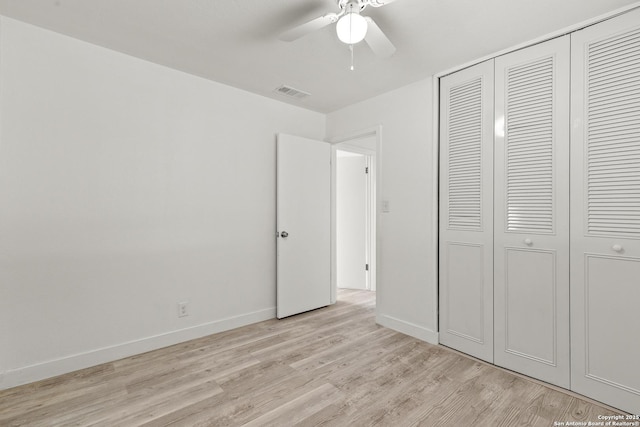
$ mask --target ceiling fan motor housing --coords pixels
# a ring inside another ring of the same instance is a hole
[[[380,7],[386,5],[394,0],[337,0],[338,6],[344,11],[346,11],[349,4],[352,3],[353,5],[351,10],[356,11],[361,11],[368,5],[375,7]]]
[[[358,13],[364,9],[367,5],[367,1],[363,0],[337,0],[338,5],[343,11],[350,12],[356,12]]]

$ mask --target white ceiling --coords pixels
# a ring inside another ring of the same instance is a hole
[[[349,71],[349,52],[347,46],[338,41],[334,27],[330,26],[293,42],[281,42],[277,37],[282,31],[328,12],[338,12],[335,0],[0,0],[1,14],[118,51],[259,94],[326,113],[425,78],[431,75],[562,29],[619,8],[634,4],[638,0],[399,0],[380,8],[368,7],[362,14],[372,16],[397,48],[396,54],[386,59],[377,59],[363,42],[355,47],[355,71]],[[311,93],[307,99],[296,100],[274,93],[274,89],[283,84]]]

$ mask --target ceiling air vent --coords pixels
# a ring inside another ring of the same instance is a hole
[[[281,86],[275,89],[275,92],[280,94],[283,95],[297,99],[302,99],[307,97],[311,95],[310,94],[294,88],[284,85]]]

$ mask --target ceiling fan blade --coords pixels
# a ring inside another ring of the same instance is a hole
[[[368,24],[367,32],[365,37],[365,41],[376,55],[383,58],[389,57],[395,53],[396,49],[395,47],[378,26],[373,19],[369,17],[365,17]]]
[[[374,7],[380,7],[391,3],[397,0],[368,0],[368,4]]]
[[[283,41],[293,41],[333,23],[337,22],[339,16],[335,13],[329,13],[286,31],[279,36],[279,39]]]

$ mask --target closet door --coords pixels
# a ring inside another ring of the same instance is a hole
[[[567,36],[496,58],[495,210],[494,272],[495,312],[495,363],[499,365],[566,388],[570,386],[569,345],[569,175],[569,91],[570,39]]]
[[[440,329],[439,338],[441,343],[489,362],[493,362],[493,208],[493,148],[493,59],[441,79],[441,122],[440,237]]]
[[[571,284],[572,390],[636,414],[640,413],[640,10],[626,14],[572,34],[572,153],[571,174],[572,196],[571,257]]]

